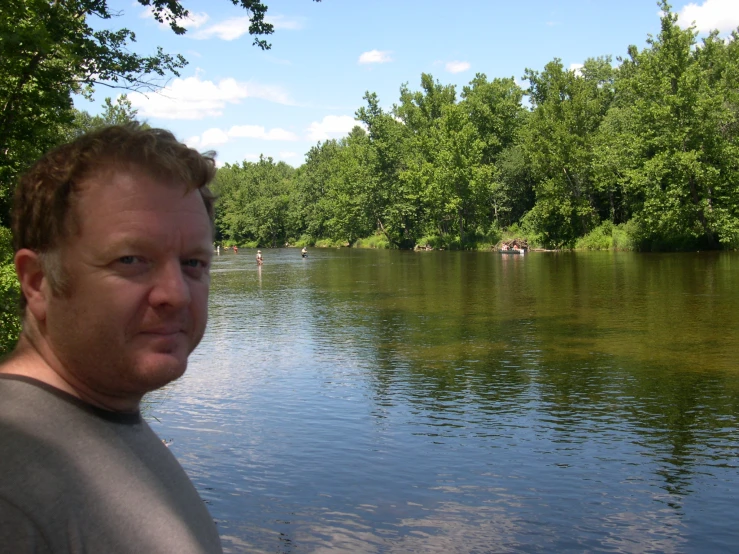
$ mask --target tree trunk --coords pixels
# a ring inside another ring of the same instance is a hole
[[[460,246],[463,246],[464,242],[464,235],[463,212],[461,206],[458,210],[458,223],[460,239]]]

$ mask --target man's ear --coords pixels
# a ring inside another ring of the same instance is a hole
[[[17,251],[14,258],[16,273],[20,283],[21,290],[27,301],[27,308],[38,322],[46,320],[47,304],[51,291],[48,285],[48,280],[45,275],[37,252],[25,248]]]

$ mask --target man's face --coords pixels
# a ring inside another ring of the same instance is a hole
[[[60,255],[70,287],[69,294],[51,296],[48,301],[45,321],[50,346],[68,380],[92,398],[136,398],[181,376],[185,372],[188,356],[201,340],[206,326],[212,232],[205,206],[198,190],[184,196],[184,184],[158,182],[142,173],[115,173],[110,177],[94,179],[83,185],[76,211],[80,232],[71,235],[60,248]]]

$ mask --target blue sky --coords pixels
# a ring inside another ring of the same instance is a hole
[[[648,35],[659,33],[659,10],[654,0],[532,0],[524,1],[478,0],[322,0],[267,0],[269,21],[275,25],[271,50],[263,51],[252,45],[245,13],[226,0],[184,0],[191,13],[187,35],[178,36],[156,22],[144,7],[131,0],[113,0],[108,3],[122,14],[104,25],[129,28],[136,33],[135,51],[152,54],[161,45],[167,53],[182,53],[190,62],[178,78],[171,78],[160,93],[128,93],[141,119],[174,132],[180,139],[200,150],[217,150],[219,164],[258,160],[260,153],[299,167],[309,149],[319,141],[345,136],[356,122],[352,121],[366,91],[378,93],[382,107],[389,108],[398,101],[400,84],[407,83],[412,90],[419,90],[421,73],[430,73],[443,84],[455,84],[458,92],[480,72],[489,78],[514,77],[522,86],[524,69],[542,70],[545,64],[558,56],[566,67],[575,67],[589,57],[625,55],[629,44],[643,48]],[[724,36],[739,26],[739,0],[672,1],[682,26],[695,22],[698,31],[719,29]],[[76,107],[96,113],[106,96],[116,97],[119,91],[99,87],[93,104],[78,97]]]

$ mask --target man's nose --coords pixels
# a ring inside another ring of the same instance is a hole
[[[154,306],[170,306],[178,308],[188,305],[191,299],[191,295],[189,285],[183,272],[181,263],[177,260],[168,262],[159,268],[156,272],[153,286],[150,295],[150,303]]]

